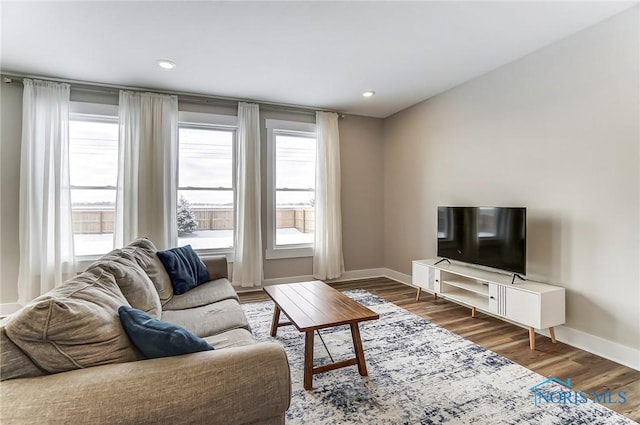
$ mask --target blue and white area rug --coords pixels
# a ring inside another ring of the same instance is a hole
[[[313,376],[313,391],[303,390],[304,335],[292,326],[279,327],[276,339],[269,335],[273,309],[273,302],[242,304],[257,340],[280,342],[286,350],[290,364],[292,381],[292,402],[287,414],[287,424],[447,424],[636,424],[630,420],[599,404],[590,401],[559,404],[539,399],[536,406],[532,388],[546,378],[363,290],[351,290],[344,293],[380,314],[380,320],[359,323],[369,377],[360,377],[356,365]],[[353,345],[348,325],[320,331],[333,359],[337,361],[353,357]],[[330,359],[320,339],[315,337],[314,366],[329,363]],[[567,393],[568,389],[556,383],[546,383],[538,391]],[[549,400],[560,400],[557,395]]]

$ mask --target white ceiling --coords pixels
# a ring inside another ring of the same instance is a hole
[[[2,72],[212,95],[307,106],[375,117],[385,117],[566,37],[638,3],[609,1],[593,2],[366,2],[221,2],[137,1],[31,2],[2,0],[1,5],[1,35],[0,68]],[[162,57],[177,62],[177,69],[170,71],[162,70],[155,63]],[[377,91],[373,98],[365,99],[360,95],[366,88]]]

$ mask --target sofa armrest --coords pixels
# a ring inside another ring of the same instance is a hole
[[[282,347],[273,343],[259,343],[251,345],[164,358],[100,366],[45,376],[10,380],[0,383],[0,424],[30,423],[155,424],[161,423],[182,424],[248,424],[271,418],[264,423],[284,423],[284,414],[290,403],[291,391],[290,372],[286,355]]]
[[[221,278],[228,278],[228,265],[226,256],[222,255],[217,255],[213,256],[202,256],[201,258],[208,270],[210,275],[210,279],[213,280]]]

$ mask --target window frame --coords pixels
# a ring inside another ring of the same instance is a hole
[[[110,104],[104,104],[87,102],[69,101],[69,122],[76,121],[110,123],[119,125],[119,116],[118,105]],[[74,258],[81,264],[88,262],[94,261],[107,254],[115,248],[112,242],[111,248],[107,251],[101,254],[89,254],[79,255],[74,253]],[[113,190],[117,191],[117,178],[114,186],[80,186],[69,184],[70,191],[75,190]],[[118,134],[118,149],[119,147],[119,136]],[[75,240],[75,231],[73,234]],[[73,205],[71,210],[73,211]]]
[[[237,116],[196,112],[179,111],[178,116],[177,130],[176,169],[176,201],[178,201],[178,191],[187,189],[194,190],[229,190],[229,188],[218,187],[214,188],[199,187],[195,188],[183,187],[180,186],[179,175],[180,142],[179,133],[181,128],[185,128],[209,130],[231,131],[233,133],[232,148],[232,190],[234,202],[233,208],[234,224],[232,229],[233,241],[235,244],[235,234],[236,230],[235,219],[235,213],[236,207],[235,203],[237,182],[236,181],[237,157]],[[228,262],[233,262],[233,255],[235,247],[232,243],[232,246],[227,248],[206,248],[194,249],[200,256],[213,255],[226,255]],[[176,240],[178,243],[177,228],[177,222],[175,224]]]
[[[265,124],[267,135],[267,229],[266,234],[267,238],[267,242],[265,254],[265,260],[276,259],[313,257],[314,243],[280,245],[276,245],[276,235],[277,231],[276,220],[276,166],[275,158],[276,150],[275,148],[276,136],[280,134],[313,138],[317,141],[316,123],[290,121],[271,119],[266,119]]]

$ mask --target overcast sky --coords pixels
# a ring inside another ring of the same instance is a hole
[[[180,187],[210,187],[229,188],[232,184],[233,169],[231,164],[233,133],[229,131],[215,131],[187,128],[181,128],[179,132],[179,159],[178,170]],[[115,186],[117,182],[117,166],[118,124],[81,121],[70,121],[70,153],[71,185],[76,186]],[[306,189],[315,187],[315,140],[309,138],[278,135],[276,141],[277,168],[276,183],[278,188],[289,188]],[[178,196],[184,196],[190,203],[205,204],[230,205],[233,201],[233,191],[206,191],[180,190]],[[99,203],[115,203],[115,190],[73,190],[72,199],[73,204]],[[312,192],[279,192],[277,196],[277,205],[307,203],[316,196]]]

